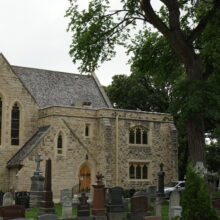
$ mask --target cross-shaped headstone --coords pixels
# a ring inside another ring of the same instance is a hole
[[[40,172],[40,162],[44,160],[42,158],[41,160],[41,155],[38,153],[35,157],[35,161],[37,164],[36,171],[39,172]]]

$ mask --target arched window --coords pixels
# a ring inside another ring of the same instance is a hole
[[[2,99],[0,96],[0,146],[2,143]]]
[[[131,179],[144,180],[148,179],[148,168],[149,164],[148,163],[140,162],[133,162],[129,163],[129,178]]]
[[[20,112],[19,107],[17,103],[16,102],[12,108],[11,115],[11,145],[19,145],[19,140],[20,124]]]
[[[146,129],[142,127],[134,127],[129,130],[129,143],[132,144],[140,144],[144,145],[148,144],[148,136],[147,129]]]
[[[58,154],[62,154],[63,152],[63,138],[61,134],[59,134],[57,140],[57,152]]]

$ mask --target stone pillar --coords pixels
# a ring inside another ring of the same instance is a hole
[[[161,215],[161,205],[163,201],[164,195],[165,197],[164,190],[164,180],[165,172],[163,170],[163,166],[164,166],[162,162],[159,166],[160,166],[160,171],[158,173],[158,188],[156,200],[156,205],[155,209],[156,213],[156,216],[160,217]]]
[[[55,213],[55,210],[53,200],[53,194],[51,190],[52,186],[51,181],[51,159],[47,159],[49,160],[46,160],[45,177],[44,189],[43,194],[43,199],[40,203],[40,214],[51,213],[51,214]]]
[[[94,189],[93,204],[92,211],[92,215],[95,216],[105,216],[105,187],[102,181],[103,176],[101,175],[103,174],[98,173],[96,176],[97,180],[96,184],[93,185]]]

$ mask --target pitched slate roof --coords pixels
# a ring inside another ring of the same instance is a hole
[[[21,165],[21,161],[35,148],[46,134],[50,126],[43,126],[45,127],[40,127],[36,133],[31,137],[17,153],[7,162],[7,168],[11,168],[16,167]]]
[[[107,108],[112,107],[110,102],[104,93],[104,92],[96,78],[92,75],[83,75],[75,74],[53,71],[31,68],[15,66],[11,66],[13,70],[17,75],[34,98],[39,106],[43,108],[51,106],[80,106],[77,104],[85,102],[92,104],[92,108]]]

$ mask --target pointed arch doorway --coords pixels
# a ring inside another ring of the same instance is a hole
[[[79,191],[82,192],[88,192],[90,191],[91,179],[91,174],[90,169],[87,164],[83,164],[80,169],[79,176]]]

